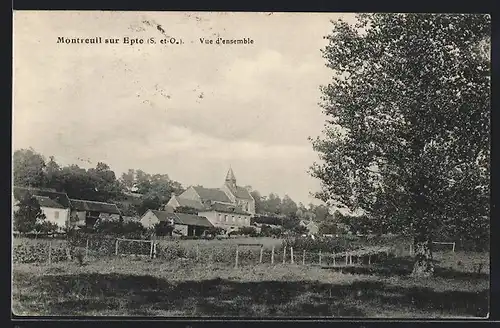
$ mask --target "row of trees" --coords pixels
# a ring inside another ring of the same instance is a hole
[[[48,160],[32,149],[21,149],[14,152],[14,184],[18,186],[27,186],[53,189],[66,192],[70,198],[117,203],[124,215],[131,216],[140,215],[149,209],[159,209],[167,203],[172,193],[179,194],[184,191],[182,184],[172,179],[166,174],[150,174],[138,169],[130,169],[118,178],[114,172],[106,163],[98,162],[94,168],[86,169],[74,164],[65,166],[61,166],[52,155]],[[299,219],[325,221],[329,215],[328,208],[324,205],[317,206],[310,204],[306,207],[302,203],[298,204],[287,195],[282,198],[274,193],[264,196],[254,189],[251,193],[256,201],[256,210],[257,214],[272,215],[292,219]],[[123,201],[131,191],[141,195],[140,199],[133,204]]]
[[[130,170],[118,179],[107,163],[98,162],[94,168],[86,169],[74,164],[66,166],[60,166],[52,155],[48,161],[33,149],[21,149],[15,151],[13,157],[14,185],[22,186],[53,189],[67,193],[70,198],[117,203],[124,215],[140,215],[148,209],[157,209],[166,202],[172,193],[180,194],[184,189],[180,183],[171,179],[165,174],[149,174],[141,170]],[[134,191],[143,195],[138,203],[131,206],[121,202],[126,198],[129,191]]]
[[[256,213],[263,215],[273,216],[274,215],[279,217],[281,216],[292,219],[296,218],[300,220],[315,220],[320,222],[327,220],[330,215],[329,208],[325,205],[321,204],[319,205],[315,205],[311,203],[306,207],[303,203],[297,203],[287,195],[282,198],[278,195],[274,193],[271,193],[267,196],[262,196],[258,190],[252,190],[251,194],[255,200],[256,204]]]

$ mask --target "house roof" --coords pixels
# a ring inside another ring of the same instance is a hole
[[[84,200],[71,199],[72,208],[78,211],[86,211],[99,212],[113,214],[121,214],[116,204],[112,204],[108,203],[94,201]]]
[[[47,196],[34,196],[37,200],[40,206],[42,207],[57,208],[61,208],[61,209],[65,208],[65,207],[56,201],[51,199]]]
[[[28,191],[32,196],[47,197],[54,202],[58,203],[60,206],[57,208],[68,208],[72,205],[66,193],[62,192],[58,192],[53,189],[49,189],[31,188],[24,187],[14,186],[12,192],[13,190],[14,199],[20,201]]]
[[[193,187],[193,188],[198,194],[202,200],[208,200],[231,203],[229,202],[231,202],[227,195],[220,189],[216,188],[207,188],[196,186],[197,187]]]
[[[177,197],[179,196],[174,196],[180,205],[181,206],[189,207],[192,208],[196,209],[201,210],[205,208],[202,203],[196,200],[189,199],[185,198]]]
[[[160,221],[166,221],[170,220],[171,217],[169,216],[173,213],[166,212],[166,211],[150,210],[158,219]]]
[[[213,227],[213,226],[207,218],[202,216],[188,214],[180,213],[174,213],[169,215],[173,217],[175,225],[176,224],[189,225],[194,226],[209,227]]]
[[[210,211],[214,211],[226,213],[232,213],[244,215],[250,215],[250,214],[233,205],[229,205],[218,203],[214,203],[209,206],[211,207],[205,210],[205,211],[209,212]]]
[[[196,215],[180,213],[171,213],[163,211],[151,210],[151,211],[161,222],[173,220],[174,224],[178,224],[195,226],[208,227],[214,227],[206,217]]]

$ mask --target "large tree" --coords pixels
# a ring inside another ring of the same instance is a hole
[[[285,195],[281,201],[281,203],[279,206],[279,212],[284,215],[288,218],[294,218],[296,217],[296,213],[298,209],[297,204],[287,195]]]
[[[18,186],[39,187],[44,185],[45,181],[45,176],[44,172],[45,166],[45,160],[43,156],[31,149],[20,149],[15,151],[13,155],[13,172],[14,184]]]
[[[360,14],[356,26],[341,21],[333,22],[333,32],[326,37],[328,44],[322,51],[328,67],[334,71],[332,82],[322,88],[324,113],[328,116],[323,137],[313,141],[313,147],[319,153],[321,162],[313,165],[311,173],[321,181],[322,188],[317,197],[325,201],[345,205],[351,209],[363,208],[373,218],[414,236],[416,258],[413,275],[427,276],[433,273],[431,240],[434,232],[442,226],[459,227],[480,221],[482,226],[489,227],[489,205],[490,65],[489,51],[490,39],[490,17],[486,15],[416,14]]]

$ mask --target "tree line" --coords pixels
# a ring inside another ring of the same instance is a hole
[[[168,174],[151,174],[139,169],[130,169],[118,177],[108,164],[99,161],[95,167],[86,169],[74,164],[63,166],[56,162],[55,156],[51,156],[47,159],[41,154],[30,148],[15,150],[13,157],[13,169],[14,185],[18,186],[55,189],[57,191],[66,192],[69,198],[116,203],[124,216],[140,216],[149,209],[155,210],[162,209],[173,194],[179,195],[185,190],[184,186],[179,182],[170,178]],[[283,224],[283,220],[309,220],[324,221],[332,218],[327,206],[310,204],[306,206],[301,203],[297,203],[287,195],[282,198],[273,192],[266,196],[248,186],[256,202],[256,212],[261,215],[279,218],[279,224]],[[135,203],[128,202],[131,193],[140,194]]]

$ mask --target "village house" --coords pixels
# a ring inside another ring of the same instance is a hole
[[[318,234],[319,230],[319,228],[318,224],[317,224],[311,220],[305,221],[306,220],[301,220],[299,223],[299,225],[304,227],[307,228],[309,236],[310,235],[314,235]]]
[[[19,207],[18,204],[28,192],[31,195],[38,201],[41,210],[45,216],[47,221],[56,224],[60,230],[64,229],[69,221],[71,203],[66,193],[61,192],[57,192],[53,189],[30,188],[14,186],[12,192],[12,200],[13,212],[16,213]]]
[[[200,236],[208,229],[213,228],[213,226],[209,220],[205,217],[191,214],[167,212],[167,211],[148,210],[142,217],[140,221],[143,226],[148,229],[160,222],[168,222],[169,224],[174,226],[173,235],[192,236]]]
[[[234,205],[223,204],[219,203],[214,203],[207,208],[203,210],[199,211],[199,215],[206,217],[210,221],[213,226],[221,228],[228,232],[234,231],[239,229],[243,227],[251,227],[251,214]]]
[[[116,204],[94,201],[84,200],[70,199],[71,205],[71,223],[78,227],[82,227],[93,228],[98,219],[120,219],[121,214]]]
[[[206,188],[199,186],[192,186],[178,196],[172,195],[167,205],[175,208],[183,206],[190,207],[199,210],[200,212],[211,208],[212,205],[219,204],[236,207],[241,211],[247,213],[251,216],[255,214],[255,201],[247,189],[236,184],[236,179],[233,170],[230,168],[226,176],[225,182],[221,188]]]

